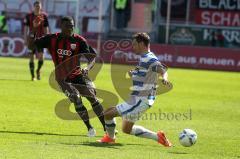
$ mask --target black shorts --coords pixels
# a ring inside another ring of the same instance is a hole
[[[43,53],[44,49],[42,48],[37,48],[35,45],[34,49],[32,49],[28,48],[28,53],[33,54],[39,53],[39,52]],[[37,36],[33,33],[31,33],[26,37],[28,38],[27,41],[28,43],[31,38],[32,40],[32,37]]]
[[[83,76],[85,77],[78,77],[70,80],[66,80],[58,83],[60,86],[62,90],[65,94],[70,100],[71,101],[73,101],[72,97],[81,96],[88,98],[92,98],[97,99],[96,96],[96,90],[95,90],[93,82],[87,77]]]
[[[33,50],[29,49],[29,53],[31,54],[35,54],[40,52],[43,53],[44,49],[43,48],[39,49],[35,48]]]

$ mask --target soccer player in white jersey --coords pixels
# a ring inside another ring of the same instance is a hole
[[[133,90],[128,101],[118,105],[115,107],[111,107],[104,112],[105,123],[106,129],[106,133],[103,138],[96,141],[103,143],[115,143],[115,130],[116,124],[115,117],[121,116],[123,120],[122,123],[122,131],[127,134],[136,136],[138,137],[151,139],[156,141],[166,147],[171,147],[172,145],[170,141],[166,137],[163,131],[154,132],[145,128],[141,126],[135,125],[135,123],[144,112],[150,108],[153,104],[155,99],[157,83],[160,75],[163,77],[164,84],[168,84],[167,73],[167,67],[160,63],[156,56],[150,50],[150,37],[145,33],[138,33],[133,36],[132,46],[133,44],[133,50],[136,54],[140,55],[139,63],[134,70],[129,71],[129,75],[132,77],[133,85]]]

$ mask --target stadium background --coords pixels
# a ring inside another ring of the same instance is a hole
[[[49,16],[50,29],[52,33],[59,31],[59,18],[64,15],[69,15],[75,18],[77,28],[76,31],[87,37],[91,44],[100,52],[102,58],[105,62],[109,62],[113,54],[113,58],[116,63],[126,63],[128,60],[133,61],[131,49],[125,47],[127,41],[121,41],[124,47],[116,47],[119,46],[116,42],[108,41],[109,39],[118,41],[124,39],[130,39],[133,32],[142,31],[149,32],[153,41],[152,49],[158,56],[160,60],[172,67],[180,67],[236,71],[240,71],[240,56],[239,52],[240,42],[240,13],[237,1],[230,0],[225,3],[220,3],[220,1],[192,0],[173,0],[171,3],[169,21],[168,20],[167,0],[129,0],[130,5],[126,10],[128,13],[126,28],[120,29],[116,28],[116,21],[118,18],[115,12],[114,4],[114,0],[106,0],[102,1],[96,0],[51,0],[53,1],[43,0],[43,10],[47,12]],[[23,32],[23,19],[26,14],[32,10],[32,2],[35,0],[0,0],[0,11],[6,11],[6,15],[8,23],[8,34],[1,34],[0,43],[0,56],[22,56],[26,55],[26,48],[23,44],[22,36]],[[212,32],[220,33],[224,38],[221,44],[216,41],[216,45],[212,46]],[[115,47],[115,49],[110,48]]]

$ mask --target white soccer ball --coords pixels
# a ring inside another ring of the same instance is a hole
[[[185,129],[180,133],[179,137],[179,141],[182,146],[189,147],[195,144],[197,140],[197,136],[196,132],[190,129]]]

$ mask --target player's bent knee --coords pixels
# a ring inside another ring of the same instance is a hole
[[[34,62],[34,55],[32,54],[29,55],[30,62]]]
[[[68,91],[63,92],[65,93],[65,94],[69,99],[72,103],[77,104],[81,103],[82,102],[77,94],[68,92]]]
[[[108,108],[108,109],[104,111],[104,116],[105,120],[110,120],[117,116],[117,111],[115,107],[110,107],[112,108]]]
[[[104,119],[106,120],[110,120],[114,118],[110,112],[106,112],[108,113],[104,113]]]
[[[124,132],[126,134],[130,134],[131,133],[131,129],[130,129],[124,127],[122,128],[122,132]]]
[[[81,103],[74,103],[76,112],[80,112],[85,111],[85,109],[84,105],[80,102]]]
[[[98,102],[99,103],[96,97],[94,96],[92,97],[86,97],[88,101],[92,104],[94,104]]]
[[[38,53],[38,60],[43,61],[44,59],[43,53]]]
[[[123,120],[122,125],[122,131],[127,134],[131,134],[133,125],[134,125],[134,123],[126,120]]]

